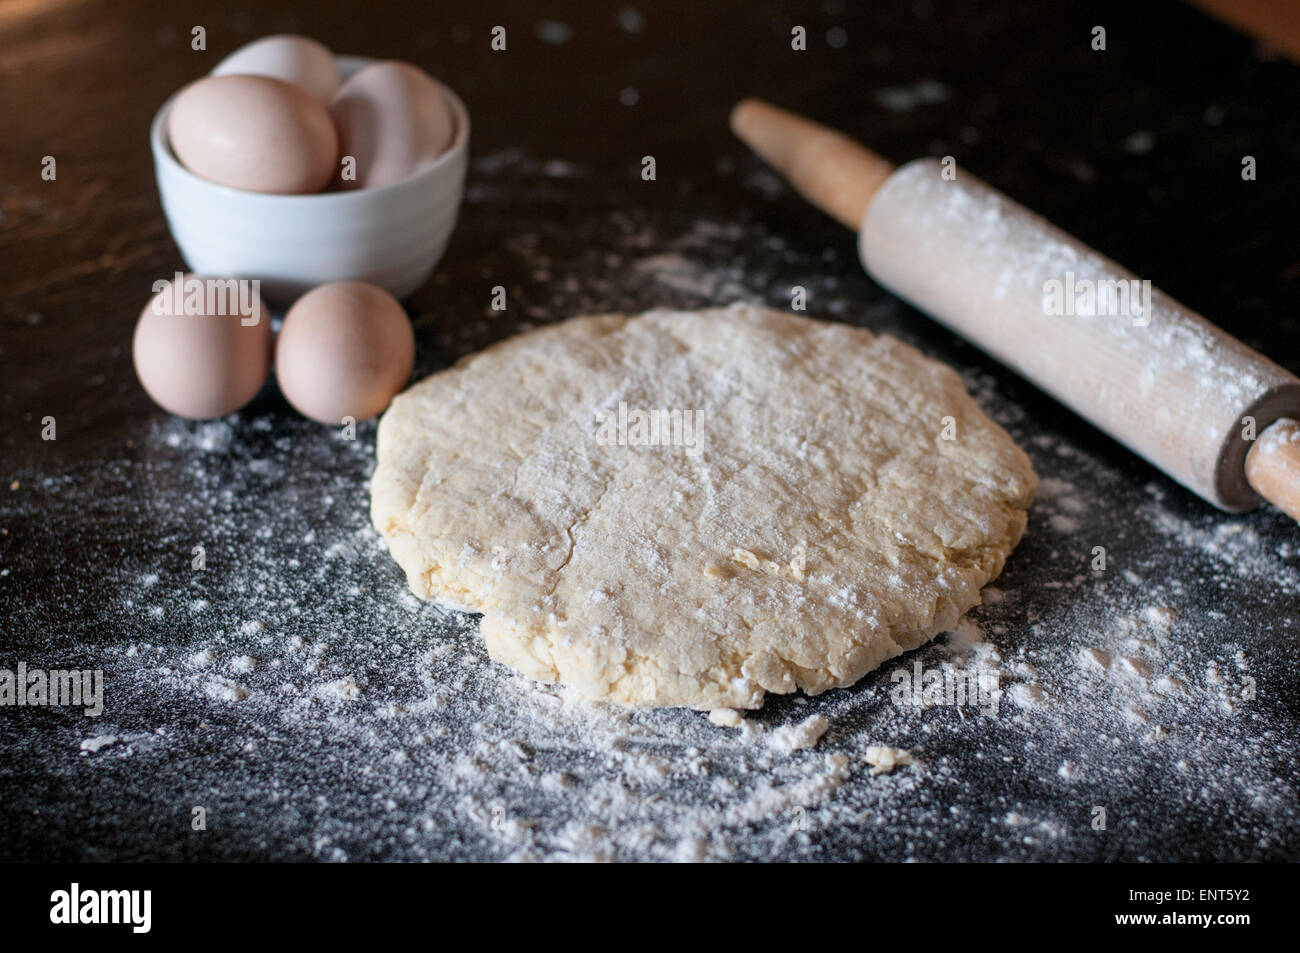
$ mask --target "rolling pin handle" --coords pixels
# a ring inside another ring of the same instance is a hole
[[[890,162],[847,136],[761,100],[751,98],[740,101],[731,112],[730,125],[734,133],[778,172],[807,200],[856,232],[861,226],[866,209],[875,193],[895,169]]]
[[[1284,417],[1275,421],[1260,434],[1246,456],[1245,471],[1248,483],[1261,496],[1285,512],[1295,520],[1300,521],[1300,421]]]

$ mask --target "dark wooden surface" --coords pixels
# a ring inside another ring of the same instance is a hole
[[[1123,536],[1129,513],[1157,496],[1168,517],[1206,534],[1224,519],[962,342],[886,295],[859,272],[849,235],[772,182],[726,131],[726,113],[740,96],[760,95],[846,130],[895,160],[945,153],[1294,370],[1300,371],[1300,179],[1300,72],[1181,4],[903,4],[645,3],[642,30],[619,28],[613,4],[556,5],[544,15],[573,29],[563,45],[539,40],[533,3],[104,3],[0,2],[0,529],[0,662],[103,663],[97,648],[143,637],[179,646],[199,636],[184,625],[149,631],[124,600],[124,576],[184,561],[188,538],[222,516],[187,503],[186,461],[158,441],[166,420],[139,388],[130,365],[130,331],[154,281],[182,267],[159,208],[146,135],[152,114],[171,92],[256,35],[303,31],[341,52],[410,59],[454,86],[473,116],[472,167],[460,226],[434,279],[408,303],[418,334],[417,375],[519,330],[584,311],[710,304],[709,295],[662,287],[601,254],[641,242],[645,254],[678,249],[700,219],[734,224],[738,231],[690,253],[717,268],[740,261],[745,290],[781,306],[793,282],[833,291],[839,318],[898,335],[988,384],[1000,407],[1015,408],[1018,440],[1045,434],[1072,447],[1108,476],[1113,506],[1088,518],[1117,539],[1118,555],[1200,579],[1167,538]],[[264,819],[229,788],[221,796],[244,812],[239,837],[194,844],[156,819],[171,796],[247,770],[220,735],[147,769],[97,775],[65,753],[85,731],[48,712],[0,711],[0,814],[5,828],[26,831],[2,850],[42,849],[58,857],[312,857],[309,832]],[[336,458],[331,436],[295,417],[270,388],[242,418],[269,421],[269,433],[240,425],[223,473],[235,498],[260,507],[275,528],[313,506],[319,520],[365,521],[365,461]],[[947,831],[946,856],[1056,858],[1298,857],[1297,819],[1242,802],[1234,830],[1212,830],[1219,804],[1167,803],[1125,844],[1058,843],[1033,851],[965,825]],[[1298,593],[1252,582],[1186,592],[1178,608],[1196,631],[1205,612],[1226,610],[1272,676],[1272,705],[1251,741],[1296,735]],[[830,832],[812,857],[945,856],[939,848]],[[1034,585],[1052,545],[1030,537],[1007,574],[1033,597],[1022,623],[1067,598]],[[1295,525],[1268,511],[1244,518],[1263,546],[1295,569]],[[414,854],[397,840],[352,845],[352,857],[493,855],[453,840]],[[945,101],[896,113],[877,93],[929,79],[951,90]],[[1123,803],[1156,801],[1170,777],[1140,769],[1102,793]],[[259,551],[246,518],[216,544],[218,555]],[[286,437],[292,446],[267,479],[240,468]],[[1014,790],[1047,813],[1063,810],[1047,782]],[[1293,783],[1294,747],[1278,740],[1268,770]],[[139,727],[171,723],[162,701],[139,697]],[[510,310],[485,321],[491,286],[510,288]],[[363,577],[393,587],[392,565],[378,552]],[[1097,55],[1086,42],[1094,22],[1109,26],[1109,50]],[[509,52],[492,54],[487,35],[494,24],[508,26]],[[237,616],[240,593],[212,591],[214,606]],[[809,51],[790,51],[789,26],[808,25]],[[1258,181],[1240,181],[1242,155],[1258,158]],[[193,24],[206,26],[207,52],[188,49]],[[657,157],[658,181],[639,181],[644,154]],[[42,156],[57,158],[57,181],[41,181]],[[43,417],[57,419],[58,440],[41,440]],[[361,792],[334,786],[342,811]],[[987,810],[1007,803],[994,778]],[[1148,150],[1127,140],[1137,130],[1154,139]],[[837,49],[825,37],[838,26],[848,41]],[[634,107],[618,101],[625,86],[638,90]]]

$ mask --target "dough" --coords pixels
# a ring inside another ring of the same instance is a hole
[[[581,317],[507,340],[427,378],[396,398],[379,427],[371,516],[417,595],[483,614],[480,629],[491,657],[541,681],[567,683],[587,697],[636,705],[752,709],[770,692],[819,692],[853,683],[882,663],[953,627],[1003,565],[1024,530],[1036,479],[1025,453],[976,407],[956,373],[892,338],[745,304],[722,309]],[[677,411],[673,424],[651,432],[641,414]]]

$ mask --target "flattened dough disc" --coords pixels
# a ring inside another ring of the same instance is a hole
[[[817,692],[851,684],[880,664],[953,627],[1003,565],[1023,531],[1037,481],[1026,455],[975,405],[955,372],[891,338],[764,308],[736,304],[726,309],[581,317],[506,340],[418,383],[396,399],[379,426],[377,467],[372,482],[372,517],[417,595],[483,614],[481,630],[491,656],[539,680],[569,683],[587,697],[637,705],[756,708],[768,692]],[[677,427],[655,436],[636,422],[660,411],[677,413]]]

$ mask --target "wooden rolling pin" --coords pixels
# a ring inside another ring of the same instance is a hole
[[[965,171],[928,158],[897,167],[848,137],[756,99],[739,102],[731,116],[732,130],[814,204],[859,233],[859,252],[865,268],[874,279],[974,343],[1209,502],[1234,513],[1256,507],[1263,497],[1300,521],[1300,379]],[[1124,302],[1119,281],[1133,294],[1122,314],[1110,302]],[[1088,308],[1085,288],[1109,296]]]

